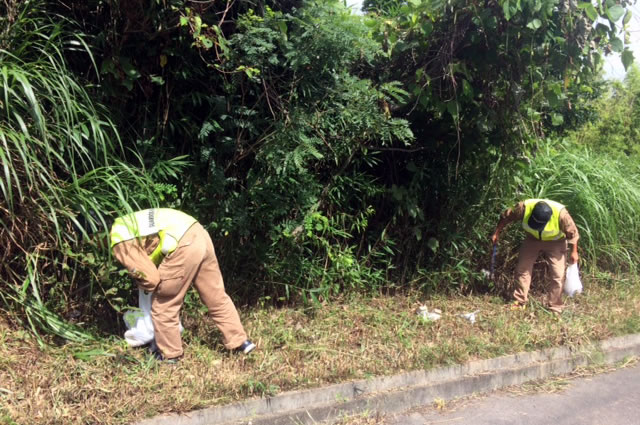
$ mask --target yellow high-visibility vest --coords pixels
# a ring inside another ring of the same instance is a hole
[[[559,240],[567,236],[560,230],[559,216],[561,211],[565,206],[557,202],[544,199],[529,199],[524,201],[525,207],[525,212],[522,223],[524,230],[533,235],[537,239],[544,241],[548,241]],[[536,204],[541,201],[546,203],[552,208],[552,215],[542,232],[540,232],[532,228],[528,225],[528,221]]]
[[[160,242],[157,247],[150,256],[151,261],[158,266],[163,258],[177,248],[178,242],[187,231],[198,220],[180,211],[167,208],[154,208],[140,211],[119,217],[113,223],[110,234],[110,246],[112,247],[121,242],[125,241],[157,234],[159,236]]]

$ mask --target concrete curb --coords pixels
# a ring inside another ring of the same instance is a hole
[[[534,352],[522,353],[426,371],[416,371],[398,375],[356,381],[308,390],[287,392],[271,397],[241,402],[225,406],[209,408],[180,415],[164,415],[142,421],[137,425],[287,425],[314,424],[341,416],[366,411],[392,413],[431,403],[436,398],[447,401],[462,396],[489,391],[508,386],[521,384],[530,381],[569,373],[578,367],[596,363],[615,363],[627,357],[640,355],[640,333],[611,339],[586,346],[553,348]]]

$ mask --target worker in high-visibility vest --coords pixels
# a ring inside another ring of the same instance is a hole
[[[500,232],[508,224],[515,221],[520,221],[527,234],[520,248],[516,273],[518,285],[513,294],[515,299],[514,308],[524,308],[527,301],[532,275],[533,266],[540,253],[544,254],[548,263],[552,284],[548,296],[547,304],[550,310],[556,313],[561,313],[563,309],[562,291],[565,276],[566,256],[569,244],[571,248],[569,256],[569,264],[577,263],[579,259],[578,248],[579,233],[574,221],[564,205],[554,201],[545,199],[529,199],[519,203],[503,212],[491,238],[494,245],[498,244]]]
[[[127,269],[140,288],[153,293],[152,297],[151,314],[158,351],[154,353],[158,359],[174,361],[183,355],[179,315],[186,293],[192,282],[222,335],[224,347],[248,354],[256,347],[248,338],[233,302],[225,291],[222,277],[210,235],[194,218],[182,212],[166,208],[154,208],[140,211],[116,218],[111,227],[110,244],[114,257]]]

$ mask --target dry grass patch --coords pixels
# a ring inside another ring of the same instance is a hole
[[[192,311],[185,315],[185,357],[179,364],[172,366],[154,362],[143,349],[129,349],[120,338],[111,337],[93,346],[68,345],[41,350],[27,333],[0,321],[0,419],[8,423],[55,424],[124,424],[165,412],[181,412],[294,389],[310,388],[332,383],[434,367],[561,345],[578,345],[618,335],[640,332],[640,282],[585,279],[585,295],[568,301],[567,311],[559,318],[544,310],[539,303],[532,302],[525,311],[508,311],[502,299],[486,295],[426,298],[416,293],[399,296],[353,297],[315,307],[240,309],[244,324],[259,348],[249,356],[232,355],[222,349],[218,332],[209,320]],[[442,310],[442,318],[435,322],[425,322],[414,313],[420,304]],[[477,310],[479,320],[473,324],[458,315]]]
[[[386,416],[382,414],[378,413],[368,412],[363,412],[363,413],[351,415],[346,415],[340,418],[336,421],[332,420],[327,422],[333,425],[384,425],[386,422]]]

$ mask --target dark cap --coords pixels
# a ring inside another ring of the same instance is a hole
[[[528,226],[537,231],[542,231],[545,227],[551,217],[553,213],[552,208],[545,202],[541,201],[536,203],[534,207],[530,217],[528,221]]]

